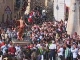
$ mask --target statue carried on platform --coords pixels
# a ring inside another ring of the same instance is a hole
[[[18,31],[17,35],[18,35],[17,39],[19,40],[23,40],[23,38],[22,38],[25,27],[26,25],[27,27],[27,25],[22,18],[21,16],[20,20],[16,20],[17,29]]]

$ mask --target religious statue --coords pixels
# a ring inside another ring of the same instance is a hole
[[[19,40],[23,40],[23,38],[22,38],[25,27],[26,25],[27,27],[27,25],[22,18],[21,16],[20,20],[18,20],[16,21],[18,33],[16,34],[18,35],[17,39]]]

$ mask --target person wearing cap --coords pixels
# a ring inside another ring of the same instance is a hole
[[[49,53],[50,60],[53,60],[51,59],[55,60],[55,56],[56,46],[55,41],[52,41],[52,42],[49,47],[50,52]]]

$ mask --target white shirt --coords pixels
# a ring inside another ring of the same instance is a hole
[[[16,51],[21,50],[19,46],[15,46],[16,50]]]
[[[42,10],[42,14],[44,12],[46,12],[46,10]]]
[[[56,49],[56,44],[50,44],[49,49]]]
[[[48,44],[46,42],[46,47],[48,47]]]
[[[80,52],[77,53],[80,55]]]
[[[12,47],[12,45],[8,44],[8,47]]]
[[[21,50],[19,46],[15,46],[16,50],[15,55],[19,55],[18,54]]]
[[[0,60],[2,60],[2,56],[1,54]]]
[[[1,39],[0,41],[0,45],[2,43]]]
[[[71,51],[73,54],[73,58],[77,58],[78,48],[74,48],[76,49],[71,49]]]
[[[41,39],[42,39],[42,36],[38,37]]]
[[[67,27],[67,21],[65,21],[65,27]]]
[[[39,44],[37,44],[36,47],[40,48],[43,47]]]
[[[62,55],[63,57],[63,50],[64,52],[63,48],[61,48],[59,49],[60,53],[59,51],[58,56]]]

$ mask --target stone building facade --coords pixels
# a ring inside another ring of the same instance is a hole
[[[24,1],[28,2],[26,1],[28,0],[0,0],[0,22],[4,21],[5,22],[7,20],[12,20],[16,17],[17,18],[19,18],[21,15],[23,4]]]
[[[14,10],[14,6],[12,5],[14,5],[13,1],[15,0],[0,0],[0,22],[3,21],[5,21],[9,19],[11,20],[13,17]]]
[[[67,26],[67,30],[68,34],[72,35],[75,31],[76,32],[80,35],[80,0],[71,0],[71,4],[69,13],[69,17]]]
[[[3,21],[9,20],[13,20],[15,18],[20,18],[20,16],[22,16],[24,12],[22,11],[27,11],[28,14],[33,8],[37,6],[41,6],[42,8],[47,10],[49,13],[49,9],[50,11],[54,9],[52,9],[53,5],[53,0],[2,0],[0,2],[0,9],[1,7],[0,12],[0,22]],[[23,3],[26,1],[26,5]]]

